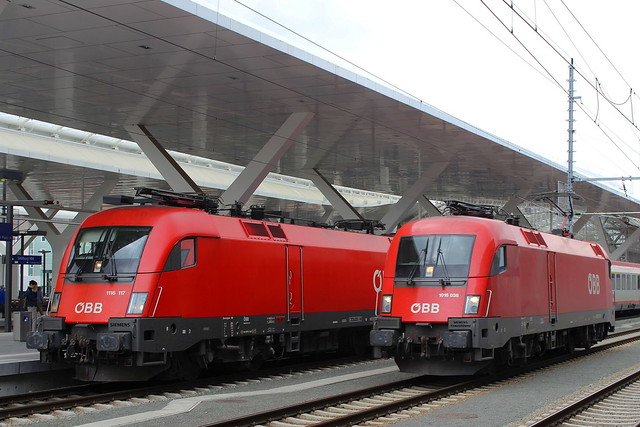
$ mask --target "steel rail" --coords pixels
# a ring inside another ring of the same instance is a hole
[[[239,372],[214,376],[193,381],[172,381],[143,385],[136,383],[100,383],[81,384],[60,389],[41,391],[4,397],[0,397],[0,421],[14,417],[24,417],[39,413],[70,409],[76,407],[127,399],[144,396],[151,394],[174,393],[184,389],[197,388],[237,381],[243,381],[256,376],[280,375],[291,372],[291,370],[300,371],[360,362],[363,358],[353,357],[339,357],[326,359],[309,361],[296,361],[261,369],[255,373]],[[85,394],[80,396],[75,396],[76,392]]]
[[[531,424],[530,427],[544,427],[557,425],[604,399],[610,395],[624,388],[628,385],[640,379],[640,369],[618,380],[611,384],[601,388],[590,394],[563,408],[558,410],[542,419]]]
[[[498,374],[477,378],[430,392],[426,392],[404,399],[360,410],[351,414],[345,414],[334,419],[324,421],[308,422],[309,425],[325,427],[351,425],[375,419],[473,388],[481,387],[546,367],[596,353],[631,342],[639,340],[640,336],[635,336],[613,343],[601,345],[570,354],[566,354],[530,364],[520,367],[506,369]],[[377,395],[416,385],[428,385],[423,382],[428,376],[421,376],[407,380],[399,381],[378,386],[292,405],[222,421],[217,421],[202,425],[208,427],[253,426],[267,424],[271,422],[297,416],[314,411],[367,398],[373,398]],[[609,337],[616,338],[639,330],[621,332]]]

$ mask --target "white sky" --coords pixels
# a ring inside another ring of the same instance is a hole
[[[591,176],[640,176],[640,131],[635,128],[640,120],[640,97],[634,93],[631,98],[635,111],[633,115],[630,102],[617,106],[627,118],[618,113],[594,88],[597,83],[612,102],[623,103],[640,82],[640,60],[635,46],[640,40],[640,2],[636,0],[505,0],[400,0],[393,2],[374,0],[199,0],[231,16],[246,18],[292,44],[299,44],[300,38],[264,19],[242,5],[247,6],[387,82],[396,88],[468,123],[566,166],[568,131],[568,59],[573,57],[576,69],[575,96],[581,96],[581,105],[589,114],[576,107],[575,168]],[[640,197],[640,184],[627,181],[625,185],[631,196]],[[544,40],[509,8],[511,4],[544,36]],[[535,59],[519,44],[514,35],[534,54]],[[313,54],[326,57],[327,53],[314,50]],[[501,19],[507,29],[492,15],[491,10]],[[550,47],[547,41],[560,51],[562,57]],[[328,56],[332,62],[340,62],[339,58]],[[622,188],[621,183],[611,183],[614,187]]]

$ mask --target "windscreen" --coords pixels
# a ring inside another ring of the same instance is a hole
[[[468,278],[473,247],[475,240],[475,235],[419,235],[402,237],[400,241],[395,274],[396,280],[405,280],[409,282],[423,283],[427,284],[431,282],[440,283],[440,279],[447,281],[464,281]]]
[[[93,277],[97,275],[109,280],[117,280],[122,277],[127,276],[132,277],[137,271],[143,249],[150,231],[152,227],[144,227],[125,226],[121,227],[96,227],[81,229],[73,247],[72,255],[67,270],[67,275],[71,275],[76,281],[89,276]]]

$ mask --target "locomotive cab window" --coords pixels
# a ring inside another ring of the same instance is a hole
[[[196,264],[196,238],[185,238],[176,244],[170,253],[164,267],[164,271],[171,271],[178,270],[190,267]]]
[[[504,244],[503,246],[499,247],[494,256],[490,272],[490,276],[495,276],[501,274],[507,270],[507,248]]]
[[[137,271],[141,256],[150,231],[152,227],[121,226],[123,227],[93,227],[80,230],[76,239],[66,272],[69,275],[73,275],[75,280],[81,280],[84,275],[93,277],[97,275],[108,280],[119,280],[126,279],[125,274],[130,280]]]
[[[453,285],[464,285],[468,278],[472,252],[476,236],[470,235],[420,235],[418,236],[407,236],[401,238],[398,251],[395,276],[397,281],[405,281],[410,285],[416,283],[430,285],[446,283]]]

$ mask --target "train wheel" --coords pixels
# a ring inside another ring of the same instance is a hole
[[[364,357],[370,350],[368,330],[366,332],[358,331],[351,331],[341,334],[339,340],[339,352],[360,357]]]
[[[573,334],[569,333],[567,337],[566,347],[567,351],[569,354],[573,354],[575,351],[575,340],[573,336]]]
[[[203,368],[201,368],[196,360],[187,353],[183,352],[179,352],[172,355],[170,368],[162,376],[171,379],[183,379],[189,381],[195,380],[203,372]]]
[[[261,354],[260,353],[255,355],[254,355],[252,359],[248,362],[245,363],[247,363],[247,367],[249,371],[254,372],[258,371],[262,366],[264,362],[264,360]]]

